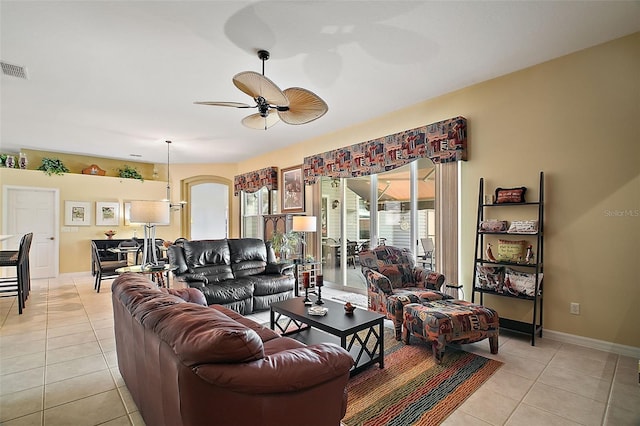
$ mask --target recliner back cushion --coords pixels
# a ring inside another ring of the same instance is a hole
[[[236,278],[259,274],[263,273],[266,267],[267,261],[267,249],[265,244],[262,240],[253,238],[244,238],[242,239],[229,239],[228,242],[230,250],[230,260],[233,273]]]
[[[184,251],[187,265],[190,273],[207,275],[210,281],[221,281],[234,278],[230,266],[230,255],[229,246],[226,239],[221,240],[208,240],[188,241],[184,242]]]
[[[175,273],[182,274],[188,271],[188,267],[186,261],[182,245],[170,245],[167,252],[170,264],[176,267]]]

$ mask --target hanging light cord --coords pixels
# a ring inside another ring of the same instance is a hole
[[[171,198],[170,179],[170,174],[169,176],[170,170],[170,154],[169,149],[172,142],[168,140],[164,142],[168,143],[167,144],[167,195],[167,199],[170,203],[171,202]]]

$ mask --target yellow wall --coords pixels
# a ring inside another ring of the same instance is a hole
[[[48,176],[41,171],[10,169],[0,168],[0,179],[3,185],[9,185],[44,188],[58,188],[60,192],[59,231],[59,244],[60,256],[59,269],[60,273],[90,271],[90,250],[89,239],[106,239],[104,232],[110,229],[117,231],[115,238],[131,238],[135,229],[138,237],[143,237],[143,228],[139,226],[125,226],[122,216],[119,226],[95,226],[95,201],[113,202],[119,201],[121,210],[123,206],[123,201],[135,200],[162,199],[165,195],[166,183],[157,181],[143,181],[102,176],[95,176],[69,173],[61,176]],[[91,226],[64,227],[65,200],[92,202],[92,208]],[[157,237],[171,240],[179,236],[179,221],[176,220],[177,214],[173,212],[170,226],[157,226]]]
[[[640,135],[637,123],[640,115],[640,32],[630,36],[461,90],[343,130],[241,163],[240,172],[273,165],[283,167],[301,163],[304,156],[363,141],[460,115],[468,119],[469,161],[462,163],[461,220],[461,281],[468,299],[471,291],[478,182],[484,176],[488,188],[516,186],[527,186],[536,199],[538,174],[542,170],[546,175],[544,313],[544,327],[552,330],[640,348],[640,278],[638,241],[640,237]],[[530,303],[512,299],[487,297],[484,301],[506,317],[530,321]],[[569,315],[569,302],[581,303],[581,315]]]

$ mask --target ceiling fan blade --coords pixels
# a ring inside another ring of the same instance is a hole
[[[256,107],[244,103],[234,102],[207,102],[204,101],[200,102],[194,102],[194,104],[213,106],[223,106],[227,107],[246,108],[251,108]]]
[[[289,104],[287,97],[278,86],[266,77],[256,72],[251,71],[247,71],[236,74],[233,78],[233,82],[236,87],[253,98],[262,97],[271,105],[282,106],[288,106]]]
[[[277,114],[270,114],[266,117],[263,117],[261,114],[257,113],[246,117],[241,121],[244,126],[254,129],[261,130],[265,130],[271,127],[280,121]]]
[[[289,109],[284,111],[278,110],[278,114],[281,120],[288,124],[296,125],[308,123],[322,117],[328,110],[327,104],[318,96],[309,90],[296,87],[285,89],[284,93],[289,100]]]

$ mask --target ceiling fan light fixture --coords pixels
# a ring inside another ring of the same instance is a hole
[[[280,121],[280,120],[276,114],[270,114],[265,117],[258,113],[250,115],[244,118],[241,122],[244,126],[252,129],[261,130],[266,130],[274,125]]]

